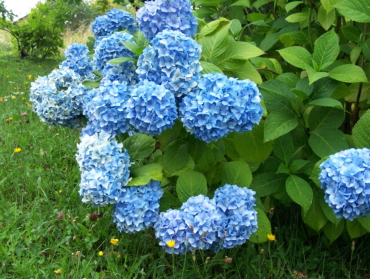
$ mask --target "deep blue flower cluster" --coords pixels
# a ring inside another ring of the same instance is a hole
[[[180,210],[175,210],[169,209],[166,213],[161,213],[156,224],[154,226],[156,238],[160,240],[159,245],[163,247],[168,253],[182,254],[189,250],[203,250],[212,249],[216,251],[223,249],[229,249],[246,242],[253,233],[257,231],[257,211],[254,209],[255,205],[255,192],[247,188],[243,188],[233,185],[225,184],[224,186],[216,190],[214,198],[210,199],[201,195],[189,198],[182,206]],[[167,243],[173,239],[176,247],[170,248]]]
[[[34,82],[31,83],[30,101],[32,102],[34,110],[43,122],[54,125],[59,125],[74,128],[78,127],[81,123],[82,107],[84,100],[88,93],[88,89],[81,85],[82,78],[72,70],[68,68],[60,68],[51,72],[48,76],[40,77]]]
[[[325,190],[325,200],[332,209],[338,218],[344,218],[352,221],[359,216],[365,216],[370,214],[370,149],[365,148],[361,149],[354,149],[350,149],[339,152],[332,155],[320,165],[321,171],[319,175],[319,179],[321,183],[321,188]]]
[[[159,181],[151,180],[151,182],[144,186],[138,186],[124,187],[124,193],[119,198],[119,199],[115,205],[113,215],[113,220],[120,232],[135,233],[152,226],[157,221],[159,210],[159,201],[163,194]]]
[[[189,37],[195,36],[197,29],[197,22],[196,18],[192,13],[191,2],[188,0],[156,0],[152,1],[147,1],[143,7],[139,9],[136,15],[140,30],[143,32],[148,41],[150,41],[160,32],[164,30],[179,31]]]
[[[115,8],[111,9],[106,15],[98,16],[94,21],[92,25],[92,30],[96,39],[100,39],[102,37],[111,35],[114,31],[121,31],[128,30],[133,35],[136,31],[136,27],[133,16],[129,13],[125,11]]]
[[[202,76],[198,82],[198,86],[192,92],[185,96],[180,104],[180,118],[183,123],[185,128],[196,137],[208,143],[215,141],[223,137],[232,132],[243,133],[241,132],[251,131],[254,125],[258,124],[262,117],[263,111],[260,101],[261,96],[255,83],[248,80],[240,80],[233,78],[229,78],[222,74],[218,73],[211,73]]]
[[[61,67],[63,67],[71,69],[81,76],[83,78],[92,79],[91,76],[93,73],[92,60],[87,56],[88,52],[88,47],[84,44],[75,43],[70,45],[66,48],[65,54],[66,60],[65,60],[61,63]]]
[[[131,165],[129,156],[126,150],[122,150],[123,144],[117,142],[114,137],[103,131],[90,136],[86,134],[81,137],[76,158],[82,173],[79,193],[82,197],[83,202],[96,206],[102,206],[116,203],[124,191],[124,187],[129,181],[130,172],[128,168]]]
[[[199,73],[202,69],[199,62],[201,51],[201,46],[194,40],[177,31],[170,31],[166,30],[156,35],[149,47],[145,48],[142,54],[139,58],[137,72],[139,75],[139,79],[143,80],[146,79],[160,85],[164,85],[169,90],[174,93],[177,98],[191,91],[197,84]]]
[[[125,107],[125,105],[130,96],[132,88],[125,83],[111,82],[106,80],[97,88],[91,90],[90,98],[86,100],[86,103],[83,107],[83,113],[89,120],[88,125],[88,129],[84,130],[84,133],[91,134],[102,131],[106,132],[113,136],[127,132],[130,128]]]
[[[124,57],[136,58],[136,55],[126,48],[121,42],[133,42],[133,36],[127,33],[122,33],[118,32],[106,37],[102,38],[95,48],[95,52],[93,60],[94,66],[94,70],[97,70],[103,74],[111,68],[113,64],[107,63],[107,62],[115,58]]]
[[[215,191],[214,199],[216,204],[217,211],[221,218],[221,221],[217,230],[217,242],[214,248],[216,251],[223,248],[228,249],[241,245],[246,242],[253,233],[257,231],[258,224],[257,223],[257,211],[254,209],[256,200],[254,196],[256,192],[247,188],[234,185],[225,184],[223,187],[219,188]]]
[[[164,130],[172,127],[177,117],[177,109],[174,95],[163,86],[146,80],[138,84],[132,91],[130,99],[127,101],[126,106],[127,117],[132,125],[141,133],[146,133],[152,136],[159,134]]]
[[[138,76],[136,72],[136,68],[133,61],[127,61],[122,63],[114,65],[108,63],[105,68],[103,73],[104,79],[108,80],[112,82],[114,81],[118,81],[120,83],[126,83],[131,86],[134,86],[137,82],[138,84]]]

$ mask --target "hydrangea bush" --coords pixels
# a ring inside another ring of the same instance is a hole
[[[369,153],[367,149],[349,149],[351,145],[359,148],[368,147],[366,123],[370,123],[370,114],[365,114],[347,136],[342,133],[344,115],[342,95],[344,85],[342,70],[327,70],[328,65],[318,65],[317,57],[329,41],[331,46],[340,45],[334,28],[322,34],[315,42],[311,42],[315,63],[306,60],[303,71],[297,70],[303,66],[290,59],[301,47],[286,50],[274,48],[274,57],[257,57],[266,53],[256,46],[264,44],[250,42],[243,29],[238,29],[237,21],[221,18],[208,23],[201,20],[197,33],[197,22],[192,14],[190,1],[147,1],[137,13],[138,31],[130,16],[117,10],[96,19],[92,27],[97,40],[92,65],[96,75],[93,81],[86,73],[90,71],[85,46],[73,45],[67,49],[63,67],[46,77],[41,77],[32,84],[31,99],[40,118],[48,123],[73,127],[84,118],[86,126],[82,129],[77,158],[81,171],[80,193],[82,201],[94,206],[113,205],[113,221],[120,232],[133,233],[153,227],[160,246],[168,253],[181,254],[198,250],[214,250],[229,249],[250,241],[257,243],[268,241],[267,235],[272,233],[269,219],[266,215],[267,207],[297,203],[301,208],[303,222],[316,231],[323,230],[331,242],[340,218],[348,219],[346,226],[351,237],[357,237],[369,225],[370,219],[362,217],[369,216]],[[268,23],[263,28],[275,27],[272,32],[280,32],[280,24]],[[282,73],[291,61],[294,72]],[[358,67],[351,63],[337,67]],[[277,61],[286,56],[286,62]]]

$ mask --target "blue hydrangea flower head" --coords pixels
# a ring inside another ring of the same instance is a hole
[[[125,187],[124,191],[115,205],[113,215],[113,220],[120,232],[135,233],[152,226],[157,220],[159,212],[159,201],[163,194],[159,181],[151,180],[151,182],[144,186],[137,186]]]
[[[186,230],[186,238],[188,239],[188,243],[189,249],[194,250],[205,250],[209,249],[216,239],[218,228],[221,222],[221,218],[216,208],[216,204],[214,200],[210,200],[209,198],[202,195],[199,195],[194,197],[190,197],[182,206],[180,211],[184,212],[184,219],[185,223],[190,230]]]
[[[225,184],[223,187],[219,188],[215,191],[214,199],[218,213],[221,217],[221,222],[218,228],[217,237],[217,245],[212,246],[216,251],[224,248],[229,249],[245,243],[249,239],[250,235],[257,231],[257,211],[254,209],[255,205],[255,192],[247,188],[234,185]]]
[[[62,68],[52,71],[48,76],[40,77],[34,82],[31,83],[30,101],[32,102],[34,111],[35,111],[42,121],[52,125],[58,125],[75,128],[81,125],[82,106],[85,98],[88,94],[88,89],[81,85],[82,77],[69,68]]]
[[[189,227],[186,224],[184,218],[184,212],[177,210],[170,209],[165,212],[161,212],[158,218],[156,223],[154,224],[155,234],[156,237],[159,241],[159,245],[163,247],[167,253],[172,254],[185,254],[186,251],[188,251],[188,245],[186,237],[188,232],[190,231]],[[171,240],[175,241],[174,247],[170,248],[167,244]]]
[[[115,58],[124,57],[136,58],[136,55],[126,48],[121,42],[133,42],[133,36],[127,33],[122,33],[118,32],[111,35],[107,37],[102,38],[97,45],[95,49],[95,52],[93,60],[94,66],[94,70],[97,70],[103,74],[111,68],[113,64],[107,63],[107,62]],[[123,63],[130,62],[128,61]]]
[[[133,35],[136,31],[136,27],[133,16],[129,13],[125,11],[118,9],[114,8],[105,15],[100,16],[96,17],[92,25],[92,30],[96,39],[107,36],[111,35],[114,31],[121,31],[128,30]]]
[[[355,149],[353,148],[339,152],[332,155],[320,165],[321,171],[319,175],[319,179],[321,183],[321,187],[325,192],[325,200],[332,209],[338,218],[344,218],[352,221],[359,216],[363,216],[370,215],[370,149],[365,148],[361,149]]]
[[[197,84],[199,73],[202,69],[199,62],[201,51],[201,46],[194,40],[177,31],[171,31],[165,30],[158,34],[152,41],[150,46],[144,49],[143,53],[139,57],[137,73],[139,74],[139,79],[142,80],[146,79],[160,85],[164,85],[169,90],[177,97],[188,94]]]
[[[180,104],[179,114],[185,128],[196,137],[208,143],[212,142],[224,137],[231,132],[235,132],[242,133],[247,131],[251,131],[254,125],[258,124],[263,114],[263,110],[260,101],[261,96],[255,83],[248,80],[239,80],[234,78],[230,78],[220,73],[211,73],[203,75],[199,80],[197,86],[192,92],[185,96]]]
[[[140,30],[143,32],[148,41],[150,41],[160,32],[164,30],[177,31],[181,32],[189,37],[195,36],[197,29],[197,22],[196,18],[192,13],[191,2],[188,0],[155,0],[153,1],[147,1],[143,7],[139,9],[136,15]]]
[[[177,117],[177,109],[174,95],[163,86],[146,80],[144,80],[135,87],[132,91],[130,99],[127,101],[126,105],[127,117],[132,125],[141,133],[146,133],[152,136],[159,134],[164,130],[172,127]]]
[[[123,144],[116,141],[114,137],[103,131],[92,135],[85,134],[81,137],[76,158],[82,173],[79,193],[82,197],[83,202],[96,206],[102,206],[116,203],[125,190],[125,186],[130,181],[130,172],[128,168],[131,165],[129,156],[126,150],[122,150]]]
[[[125,83],[111,82],[108,80],[104,80],[100,86],[92,90],[83,107],[83,113],[88,119],[89,132],[85,130],[89,134],[104,131],[113,136],[127,132],[130,128],[125,107],[125,105],[129,98],[132,88]]]
[[[128,85],[133,86],[137,84],[139,82],[137,73],[136,72],[136,68],[133,61],[127,61],[122,63],[114,65],[109,63],[106,66],[104,70],[103,75],[104,79],[108,80],[112,82],[117,81],[120,83],[125,83]]]
[[[65,54],[66,60],[62,61],[61,67],[72,69],[74,71],[83,78],[92,79],[91,76],[93,72],[92,62],[90,58],[88,58],[88,49],[86,45],[84,44],[75,43],[70,45],[66,48]]]

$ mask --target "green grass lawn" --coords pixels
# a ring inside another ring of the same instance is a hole
[[[0,278],[181,278],[369,278],[370,270],[370,238],[369,234],[355,240],[354,247],[349,236],[344,236],[335,243],[331,245],[325,236],[307,230],[295,208],[278,207],[271,216],[277,241],[260,244],[248,243],[240,247],[215,253],[209,251],[177,256],[168,255],[159,247],[151,229],[135,235],[119,233],[111,219],[111,207],[95,208],[82,203],[78,191],[80,173],[75,159],[76,145],[79,140],[79,131],[43,124],[32,110],[29,100],[30,83],[38,77],[50,73],[52,69],[57,67],[62,60],[23,60],[0,56],[0,265]],[[117,244],[111,243],[111,239],[119,239]],[[95,219],[98,213],[104,213],[101,218]]]

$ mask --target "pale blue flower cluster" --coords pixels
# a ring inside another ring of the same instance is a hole
[[[172,127],[177,117],[177,109],[174,95],[163,86],[146,80],[138,84],[132,91],[130,99],[127,101],[126,106],[127,117],[129,120],[131,125],[135,127],[139,132],[148,134],[152,136],[159,134],[164,130]]]
[[[66,60],[65,60],[61,63],[61,67],[63,67],[71,69],[81,76],[83,78],[91,79],[91,77],[93,70],[92,63],[91,59],[87,57],[88,51],[88,47],[84,44],[75,43],[70,45],[66,48],[65,54]]]
[[[116,141],[114,137],[103,131],[102,132],[91,135],[86,134],[81,137],[76,158],[82,173],[79,193],[82,197],[83,202],[96,206],[103,206],[109,204],[113,204],[117,202],[119,198],[125,192],[124,187],[129,181],[130,172],[128,168],[131,165],[129,156],[126,150],[122,150],[123,144]]]
[[[184,220],[184,212],[182,211],[169,209],[165,212],[161,212],[154,226],[156,239],[159,239],[159,245],[163,247],[167,253],[172,254],[184,254],[188,249],[188,245],[186,239],[186,231],[189,229]],[[175,241],[174,247],[170,248],[167,244],[171,239]]]
[[[133,16],[129,13],[125,11],[115,8],[111,9],[106,15],[98,16],[94,21],[92,25],[92,30],[96,39],[98,39],[102,37],[111,35],[114,31],[121,31],[128,30],[133,35],[136,31],[136,27]]]
[[[147,1],[144,6],[137,11],[136,17],[140,29],[144,34],[146,38],[150,41],[160,32],[164,30],[179,31],[189,37],[195,36],[197,29],[197,22],[196,18],[192,13],[191,2],[188,0],[156,0],[152,1]]]
[[[83,108],[83,113],[88,119],[88,129],[84,130],[84,133],[91,134],[98,132],[103,131],[113,136],[127,132],[130,128],[125,107],[125,105],[130,96],[132,88],[125,83],[113,82],[106,80],[98,87],[92,90],[89,98]]]
[[[325,190],[325,200],[332,209],[338,218],[344,218],[352,221],[359,216],[363,216],[370,215],[370,149],[365,148],[361,149],[355,149],[351,149],[345,150],[332,155],[320,165],[321,171],[319,175],[319,179],[321,183],[321,188]]]
[[[137,82],[138,84],[138,76],[136,72],[136,68],[133,61],[127,61],[122,63],[114,65],[112,64],[107,64],[103,72],[104,79],[108,80],[112,82],[114,81],[118,81],[120,83],[126,83],[131,86],[134,86]]]
[[[119,199],[115,205],[113,215],[113,222],[116,223],[117,227],[120,232],[135,233],[152,226],[157,221],[159,210],[159,201],[163,194],[160,183],[159,181],[151,180],[151,182],[144,186],[138,186],[124,187],[124,193],[119,198]]]
[[[217,211],[221,218],[221,221],[217,229],[217,238],[216,243],[213,248],[217,251],[224,248],[229,249],[245,243],[253,233],[257,231],[258,224],[257,223],[257,212],[254,208],[256,199],[254,196],[256,192],[247,188],[234,185],[225,184],[223,187],[219,188],[215,191],[214,199],[216,204]]]
[[[201,51],[201,46],[194,40],[177,31],[173,31],[165,30],[157,35],[152,41],[150,46],[144,49],[143,53],[139,57],[137,73],[139,74],[139,79],[143,80],[146,79],[160,85],[164,85],[169,90],[174,93],[176,97],[179,97],[190,92],[197,84],[199,73],[202,69],[199,62]]]
[[[231,132],[235,132],[242,133],[247,131],[251,131],[254,125],[258,124],[263,114],[263,110],[260,101],[261,95],[255,83],[248,80],[239,80],[234,78],[230,78],[220,73],[211,73],[202,76],[198,82],[198,87],[184,97],[180,105],[179,114],[185,128],[196,137],[208,143],[212,142],[224,137]]]
[[[81,85],[82,78],[71,69],[63,67],[52,71],[48,76],[40,77],[34,82],[31,83],[30,100],[33,105],[33,109],[43,122],[54,125],[59,125],[74,128],[78,127],[81,123],[82,107],[84,100],[88,93],[88,89]]]
[[[103,74],[111,68],[113,64],[107,63],[107,62],[115,58],[124,57],[136,58],[136,55],[126,48],[121,42],[133,42],[133,36],[127,33],[122,33],[118,32],[106,37],[102,38],[95,48],[95,52],[93,60],[94,66],[94,70],[97,70]]]
[[[212,249],[216,251],[223,249],[229,249],[246,242],[253,233],[257,231],[257,212],[254,208],[255,206],[255,192],[247,188],[243,188],[233,185],[226,184],[217,190],[213,199],[200,195],[190,198],[182,205],[181,210],[175,210],[169,209],[166,213],[161,213],[156,224],[154,226],[156,238],[160,240],[159,245],[163,247],[168,253],[182,254],[190,250],[203,250]],[[173,239],[176,247],[170,248],[167,243]]]

